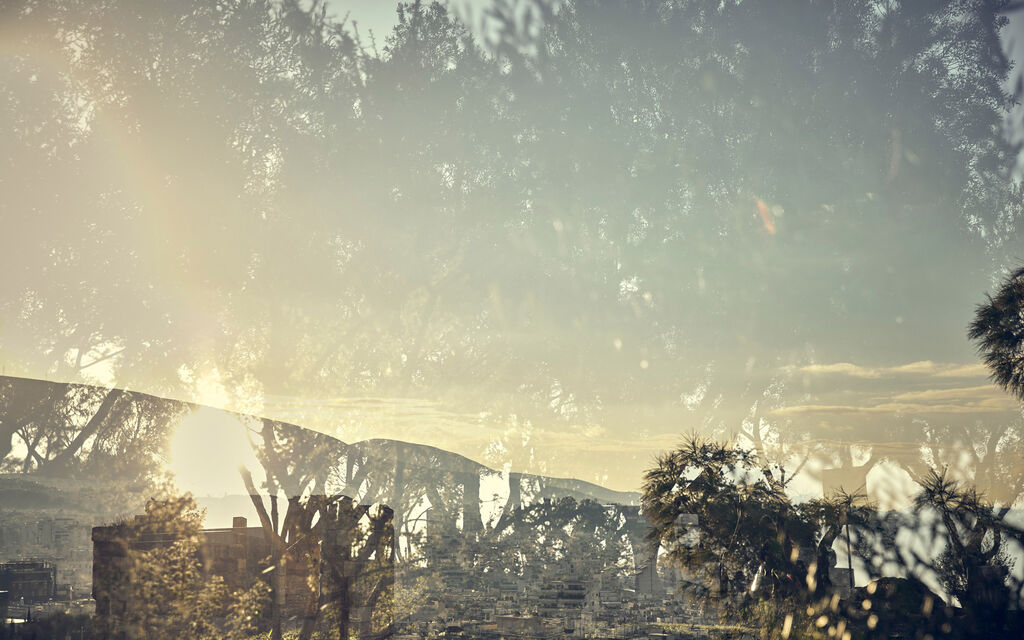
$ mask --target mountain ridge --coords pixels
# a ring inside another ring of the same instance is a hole
[[[338,465],[344,460],[350,472],[346,485],[353,481],[351,457],[361,456],[361,466],[372,460],[382,468],[365,471],[364,476],[373,471],[379,476],[383,469],[426,472],[435,476],[440,469],[449,474],[515,481],[537,498],[570,497],[624,505],[639,505],[639,493],[614,490],[592,482],[571,477],[557,477],[525,472],[498,470],[464,455],[432,445],[387,438],[371,438],[348,443],[337,436],[289,422],[124,388],[11,376],[0,376],[0,445],[4,446],[0,460],[0,474],[20,467],[27,476],[53,474],[43,457],[33,462],[26,451],[20,460],[15,442],[19,433],[24,437],[27,428],[44,440],[49,437],[53,442],[78,443],[82,450],[73,452],[79,467],[87,467],[91,458],[106,453],[115,459],[118,452],[107,451],[105,440],[120,440],[122,425],[114,424],[119,418],[126,420],[137,415],[140,422],[148,410],[159,438],[170,439],[186,417],[207,410],[234,417],[242,424],[270,423],[302,444],[303,450],[317,451],[316,463]],[[166,461],[166,451],[153,450],[148,455]],[[82,416],[89,417],[85,426],[71,424]],[[349,492],[359,492],[363,486],[346,486]],[[123,454],[136,454],[129,447],[123,446]],[[66,451],[57,453],[54,458],[67,458]],[[149,448],[164,448],[147,441]],[[98,415],[106,407],[109,415]]]

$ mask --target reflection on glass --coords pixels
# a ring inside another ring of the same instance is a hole
[[[1019,637],[1024,634],[1024,518],[1024,273],[1021,269],[1020,92],[1024,20],[1017,2],[510,0],[385,5],[356,0],[13,1],[0,8],[0,221],[0,636],[14,638],[725,638]]]

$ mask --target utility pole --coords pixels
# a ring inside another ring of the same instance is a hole
[[[852,564],[852,557],[850,537],[850,525],[849,520],[847,520],[846,531],[848,558],[849,581],[849,585],[852,595],[852,591],[854,587],[854,580]]]
[[[848,559],[849,581],[850,592],[852,596],[854,585],[854,578],[852,564],[852,553],[850,535],[850,520],[849,513],[852,506],[853,496],[847,496],[846,503],[846,530],[847,552]]]

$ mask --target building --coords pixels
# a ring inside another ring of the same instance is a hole
[[[642,594],[646,596],[661,596],[664,592],[659,575],[658,574],[656,558],[649,561],[640,568],[634,575],[634,589],[637,594]]]
[[[270,548],[260,527],[247,527],[246,517],[235,517],[232,528],[203,530],[199,549],[199,559],[206,576],[221,576],[229,586],[236,588],[251,585],[265,566],[264,560],[270,555]],[[104,613],[116,604],[117,592],[116,583],[121,579],[131,553],[169,546],[180,540],[180,534],[150,531],[128,536],[125,525],[93,528],[93,595],[97,602],[97,611]]]
[[[10,601],[22,601],[26,604],[31,604],[45,602],[54,598],[56,594],[56,569],[53,563],[44,561],[14,561],[0,564],[0,591],[8,591]]]
[[[199,549],[201,562],[208,575],[221,576],[230,588],[246,588],[253,584],[266,567],[266,560],[270,554],[270,546],[261,527],[248,527],[246,517],[234,517],[231,528],[207,529],[203,530],[201,543]]]
[[[548,618],[575,618],[584,605],[586,596],[586,588],[582,579],[570,577],[570,578],[549,581],[541,586],[537,595],[537,611],[540,616]]]
[[[506,616],[498,616],[496,619],[496,629],[499,634],[504,637],[537,638],[543,638],[549,635],[543,619],[535,616],[511,615]]]
[[[340,637],[349,637],[349,628],[359,637],[382,637],[380,624],[389,629],[393,624],[393,603],[395,536],[392,510],[386,507],[357,505],[345,497],[325,511],[322,544],[309,557],[313,562],[286,562],[285,578],[277,583],[277,600],[283,618],[301,622],[311,617],[319,626],[345,630]],[[142,517],[126,523],[93,529],[93,594],[99,627],[111,630],[111,637],[128,640],[145,637],[144,629],[132,626],[133,612],[138,611],[137,594],[132,578],[138,553],[170,547],[182,539],[182,533],[141,526]],[[219,576],[231,589],[246,589],[260,580],[271,584],[273,547],[262,527],[248,527],[245,517],[235,517],[231,528],[201,530],[196,554],[205,578]]]
[[[64,587],[64,592],[87,593],[91,580],[92,546],[89,538],[91,526],[74,517],[33,510],[3,510],[0,514],[0,557],[6,561],[27,560],[50,562],[55,566],[58,592]],[[57,598],[63,598],[59,592]]]
[[[168,548],[182,539],[181,532],[139,529],[134,521],[111,526],[93,528],[93,597],[96,603],[96,614],[108,629],[121,629],[121,621],[129,618],[134,606],[135,591],[132,582],[133,564],[139,553],[160,548]],[[230,587],[239,588],[253,584],[265,566],[264,561],[270,554],[270,547],[260,527],[248,527],[245,517],[234,518],[233,528],[203,530],[198,550],[198,558],[206,576],[221,576]],[[128,633],[123,637],[135,637]]]

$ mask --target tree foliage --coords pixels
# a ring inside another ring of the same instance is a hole
[[[1024,584],[1012,573],[1014,556],[1024,549],[1021,529],[1004,521],[1009,507],[993,505],[974,489],[935,471],[920,481],[912,512],[880,511],[861,496],[845,495],[793,504],[777,478],[782,470],[761,465],[752,451],[691,437],[677,450],[664,454],[646,475],[642,502],[651,524],[650,542],[661,547],[678,567],[704,572],[704,583],[718,581],[720,596],[736,602],[738,608],[727,610],[727,617],[742,619],[774,634],[784,627],[796,637],[817,637],[829,630],[830,638],[848,629],[855,637],[894,633],[940,633],[956,638],[991,637],[1016,633],[1020,623],[1011,612],[1020,606]],[[834,583],[828,572],[835,562],[834,543],[853,555],[853,566],[871,580],[867,586],[849,590]],[[814,551],[806,560],[801,547]],[[841,532],[852,541],[838,539]]]
[[[103,581],[112,588],[102,597],[119,601],[113,607],[118,609],[98,618],[101,635],[135,638],[175,639],[184,637],[241,639],[250,637],[258,628],[267,593],[267,587],[260,581],[245,589],[230,590],[220,576],[208,576],[201,563],[199,551],[203,516],[190,496],[147,502],[146,513],[115,525],[116,535],[112,542],[124,548],[118,563],[98,567],[99,572],[115,572],[114,578]]]
[[[987,302],[978,306],[968,332],[968,337],[975,342],[983,361],[990,370],[993,381],[1005,390],[1024,401],[1024,269],[1017,269],[1006,276],[994,297],[989,295]]]
[[[783,597],[815,590],[813,558],[800,559],[800,546],[815,550],[819,531],[807,510],[792,504],[785,491],[784,470],[761,465],[753,452],[691,437],[679,448],[660,457],[655,467],[645,474],[643,493],[644,510],[653,526],[649,538],[652,543],[664,546],[670,558],[685,567],[697,570],[715,567],[721,593],[746,590],[764,597]]]
[[[928,509],[939,520],[932,525],[935,531],[933,535],[944,543],[945,548],[934,563],[935,572],[947,594],[956,599],[967,615],[967,625],[979,634],[998,633],[1005,622],[1011,603],[1020,604],[1020,594],[1011,586],[1014,581],[1009,575],[1014,563],[1012,547],[1008,543],[1019,530],[1005,522],[1008,506],[996,506],[989,502],[973,487],[964,485],[948,478],[945,472],[933,472],[921,484],[921,492],[915,497],[914,508],[919,513]]]

